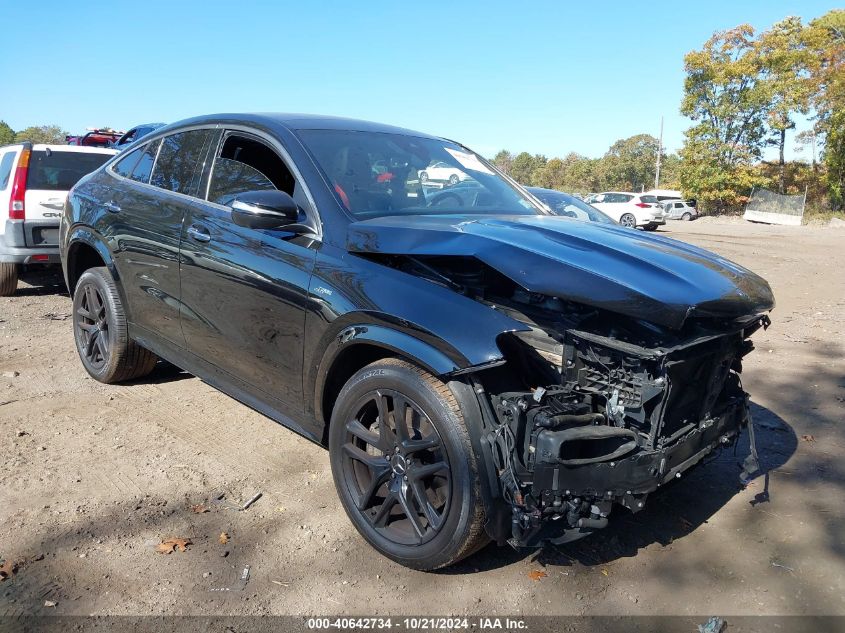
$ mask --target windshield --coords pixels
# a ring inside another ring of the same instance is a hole
[[[548,205],[556,215],[570,217],[581,220],[609,224],[616,224],[616,222],[602,212],[579,199],[566,193],[538,188],[527,188],[530,192],[543,202]]]
[[[300,130],[298,134],[318,164],[344,208],[359,220],[390,215],[414,215],[438,213],[539,215],[545,212],[503,177],[484,159],[456,144],[444,140],[416,137],[411,135],[343,130]]]

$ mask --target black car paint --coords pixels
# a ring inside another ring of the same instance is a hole
[[[433,256],[442,255],[474,257],[507,276],[529,291],[570,299],[576,302],[679,329],[690,315],[729,318],[765,312],[773,308],[774,300],[768,284],[757,275],[723,258],[703,250],[671,239],[632,232],[622,227],[544,216],[443,216],[388,217],[356,222],[349,225],[347,247],[351,252]]]
[[[62,221],[61,250],[66,281],[72,290],[78,245],[88,245],[98,253],[115,278],[128,311],[130,335],[152,351],[316,442],[324,443],[331,403],[326,397],[333,369],[363,345],[402,355],[451,382],[466,411],[476,453],[483,458],[489,477],[485,483],[487,505],[497,496],[496,475],[479,441],[480,428],[493,419],[472,372],[505,362],[497,341],[503,333],[527,330],[525,324],[449,288],[369,259],[370,254],[472,255],[498,269],[528,289],[552,294],[679,328],[691,313],[726,316],[764,312],[774,305],[768,285],[753,273],[704,251],[663,238],[561,218],[534,216],[503,218],[428,216],[352,221],[296,134],[297,129],[333,128],[422,134],[366,122],[294,115],[222,115],[194,119],[161,128],[145,140],[193,128],[247,132],[272,143],[307,188],[297,200],[314,231],[307,235],[236,227],[224,207],[124,179],[106,167],[83,179],[73,190]],[[212,142],[204,162],[198,190],[204,191],[216,145]],[[109,211],[101,202],[112,199],[120,212]],[[209,240],[197,240],[188,229],[205,232]],[[495,521],[507,523],[506,514],[491,512]]]

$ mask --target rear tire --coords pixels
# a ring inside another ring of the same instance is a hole
[[[432,570],[453,564],[478,550],[489,541],[484,529],[485,515],[480,493],[478,468],[460,408],[450,388],[431,374],[404,360],[389,358],[372,363],[355,374],[341,390],[333,410],[329,433],[330,460],[336,489],[346,512],[359,533],[379,552],[404,566],[420,570]]]
[[[681,217],[682,220],[685,221],[690,221],[692,218],[691,214],[687,212],[685,212]]]
[[[634,215],[630,213],[626,213],[621,216],[620,221],[620,225],[630,228],[636,228],[636,219]]]
[[[4,263],[0,263],[0,296],[11,296],[16,292],[18,281],[18,266],[14,263],[2,262]]]
[[[80,278],[73,293],[73,313],[74,335],[79,356],[87,372],[97,381],[109,384],[135,379],[150,374],[158,360],[156,355],[145,349],[129,338],[125,312],[115,283],[106,267],[97,267],[87,270]]]

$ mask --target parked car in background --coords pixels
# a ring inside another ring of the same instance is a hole
[[[661,203],[668,200],[683,199],[683,196],[681,192],[677,190],[659,189],[651,189],[651,190],[643,192],[644,195],[654,196],[658,203]]]
[[[548,206],[555,215],[569,217],[580,220],[611,224],[617,223],[606,214],[573,195],[555,190],[537,187],[526,187],[527,190]]]
[[[81,365],[103,384],[138,379],[151,372],[160,356],[328,449],[335,488],[352,524],[376,550],[406,566],[425,570],[448,566],[482,548],[489,539],[519,547],[567,542],[604,527],[614,506],[639,511],[651,495],[720,448],[733,446],[748,423],[748,398],[740,383],[741,359],[754,348],[746,338],[768,323],[773,297],[767,282],[752,272],[695,246],[634,232],[615,225],[558,218],[479,155],[447,139],[375,123],[328,117],[229,114],[194,118],[159,129],[74,186],[65,206],[60,239],[64,275],[73,299],[73,333]],[[437,163],[468,174],[481,188],[473,196],[434,204],[424,195],[418,173]]]
[[[59,264],[58,250],[59,222],[68,191],[82,177],[98,168],[115,154],[115,150],[88,147],[23,143],[0,147],[0,296],[11,296],[17,288],[19,268],[23,265]]]
[[[450,184],[455,184],[461,181],[466,180],[469,176],[461,169],[455,165],[451,165],[443,161],[435,161],[424,169],[418,172],[419,180],[424,183],[429,181],[446,182]]]
[[[689,202],[681,200],[667,200],[662,203],[665,216],[669,219],[689,221],[698,218],[698,212],[695,206],[692,206]]]
[[[106,128],[96,129],[90,128],[86,134],[78,136],[66,136],[67,145],[107,148],[112,146],[123,134],[123,132],[114,130],[110,128]]]
[[[126,146],[165,125],[164,123],[149,123],[136,126],[130,129],[114,142],[113,147],[121,151]]]
[[[666,220],[662,209],[654,196],[627,192],[604,192],[595,196],[590,204],[624,226],[632,228],[640,227],[646,230],[655,230],[658,226],[665,225]]]

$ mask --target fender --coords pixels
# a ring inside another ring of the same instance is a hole
[[[429,342],[385,324],[360,322],[344,326],[334,332],[324,346],[325,351],[318,365],[313,381],[313,401],[316,420],[324,420],[324,413],[322,403],[326,379],[337,357],[352,346],[366,344],[378,347],[407,358],[423,367],[435,375],[440,376],[459,370],[465,363],[460,363],[460,356],[453,349],[449,355]]]
[[[61,259],[64,278],[72,298],[73,292],[70,282],[70,271],[74,267],[76,256],[76,246],[80,244],[86,245],[94,249],[103,261],[115,281],[119,281],[120,277],[111,252],[102,236],[85,225],[77,225],[70,230],[65,242],[66,246],[61,249]],[[116,283],[124,306],[126,301],[122,284]]]

